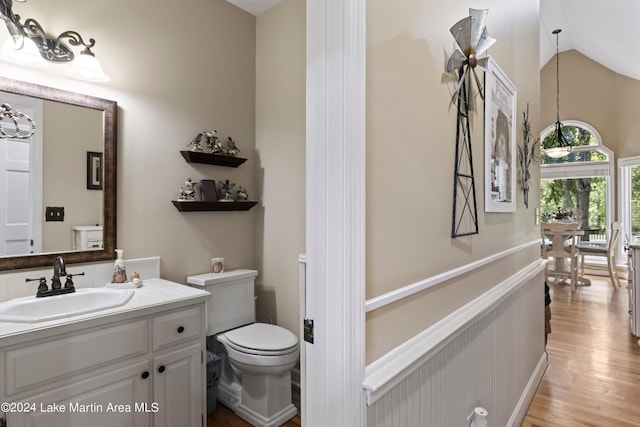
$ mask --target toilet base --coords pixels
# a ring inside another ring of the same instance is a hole
[[[277,427],[283,424],[297,414],[297,409],[291,402],[291,388],[290,371],[278,376],[244,374],[240,382],[236,382],[223,375],[220,379],[218,385],[218,401],[234,411],[238,416],[256,427]]]
[[[220,379],[218,385],[217,396],[217,400],[227,407],[231,409],[235,412],[241,400],[242,389],[241,385],[235,382],[229,383]]]
[[[259,427],[276,427],[280,426],[292,418],[297,414],[297,410],[295,406],[291,404],[280,411],[267,418],[262,415],[257,413],[241,403],[236,408],[236,414],[240,417],[254,426]]]

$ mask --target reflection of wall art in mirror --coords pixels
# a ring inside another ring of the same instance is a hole
[[[87,152],[87,189],[96,190],[102,190],[103,188],[102,178],[103,164],[102,160],[103,158],[103,154],[98,152]]]

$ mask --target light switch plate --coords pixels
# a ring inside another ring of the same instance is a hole
[[[60,221],[60,222],[64,221],[64,207],[46,207],[45,214],[45,221]]]

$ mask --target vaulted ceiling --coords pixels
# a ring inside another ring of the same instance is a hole
[[[640,0],[540,0],[540,65],[541,69],[556,53],[556,40],[551,31],[562,28],[559,38],[559,48],[561,52],[573,49],[617,73],[640,80]],[[257,16],[283,0],[226,0]]]
[[[541,0],[540,9],[541,16],[540,29],[540,65],[541,69],[556,53],[556,40],[551,31],[562,28],[559,38],[559,51],[564,51],[574,49],[594,61],[622,75],[640,80],[640,0]]]

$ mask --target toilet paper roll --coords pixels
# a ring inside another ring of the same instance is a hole
[[[487,427],[487,420],[488,412],[485,408],[481,407],[475,407],[473,413],[473,418],[471,423],[471,427]]]

